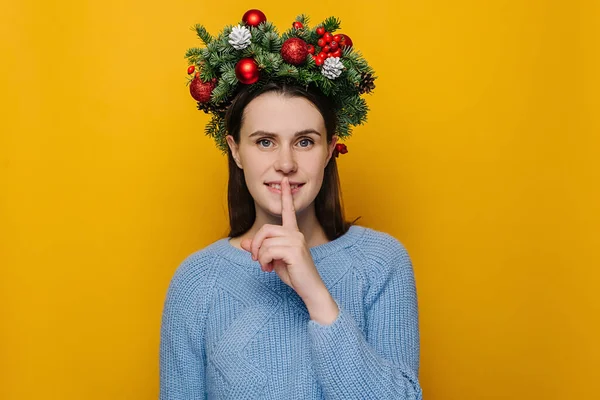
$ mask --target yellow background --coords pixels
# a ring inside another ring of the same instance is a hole
[[[0,399],[149,399],[157,397],[159,327],[165,291],[175,269],[185,256],[226,234],[226,162],[202,131],[207,120],[187,91],[184,51],[200,44],[190,27],[201,22],[215,35],[225,24],[236,23],[247,9],[259,7],[283,32],[300,12],[310,15],[313,25],[334,14],[379,75],[375,95],[369,97],[369,120],[347,143],[350,152],[339,159],[347,216],[366,226],[392,233],[406,245],[414,263],[418,289],[422,340],[420,378],[426,399],[597,399],[600,391],[599,298],[600,265],[599,58],[599,2],[529,1],[389,1],[349,2],[314,0],[299,2],[182,1],[154,2],[128,0],[39,2],[29,1],[5,2],[0,19],[0,134]]]

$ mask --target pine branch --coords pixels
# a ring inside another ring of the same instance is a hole
[[[218,36],[218,40],[221,41],[225,40],[226,41],[227,41],[229,36],[231,33],[233,29],[234,25],[226,25],[223,29]]]
[[[322,77],[321,73],[319,72],[315,72],[308,70],[304,68],[302,68],[298,70],[298,81],[305,85],[315,84],[316,81]]]
[[[260,44],[263,40],[265,36],[265,31],[260,29],[257,27],[250,27],[251,37],[251,43],[256,44]],[[261,26],[265,27],[262,24],[258,26]]]
[[[212,117],[205,127],[205,134],[213,139],[217,137],[219,130],[218,126],[220,118],[216,115],[213,114]]]
[[[346,79],[349,84],[349,87],[353,86],[357,86],[360,82],[361,78],[361,74],[355,69],[348,66],[344,64],[347,68],[346,73]],[[343,59],[342,62],[343,64]]]
[[[309,25],[310,20],[309,16],[304,14],[299,14],[295,19],[295,21],[301,22],[304,26],[306,30],[308,23]]]
[[[207,68],[203,68],[200,73],[200,79],[204,82],[206,82],[216,77],[217,77],[213,70]]]
[[[261,32],[266,33],[273,32],[277,34],[278,34],[277,28],[275,26],[271,21],[267,21],[264,23],[259,25],[258,28]]]
[[[213,39],[212,37],[204,27],[204,26],[200,24],[197,24],[191,29],[196,31],[198,37],[202,40],[205,45],[208,45]]]
[[[223,117],[219,116],[217,119],[216,124],[216,128],[217,138],[216,140],[217,146],[224,154],[227,153],[228,146],[226,140],[226,136],[227,134],[225,121]]]
[[[283,67],[278,71],[277,76],[282,77],[298,77],[299,71],[295,66],[285,63],[281,66]]]
[[[211,101],[216,104],[221,102],[225,100],[228,96],[231,89],[232,89],[232,85],[224,79],[219,79],[217,86],[213,90],[211,97]]]
[[[220,79],[224,80],[232,87],[236,86],[238,82],[238,80],[235,73],[235,64],[231,63],[227,63],[222,65],[221,64],[220,70],[222,74]]]
[[[334,89],[334,85],[333,81],[321,75],[318,79],[315,75],[315,79],[316,78],[315,82],[320,90],[327,96],[331,95]]]
[[[340,29],[341,23],[340,19],[339,19],[335,17],[331,16],[324,21],[322,25],[325,29],[326,32],[328,32],[332,33],[339,29]]]
[[[186,51],[185,58],[196,57],[196,58],[201,56],[204,49],[202,48],[198,48],[194,47],[196,48],[191,48]]]
[[[282,46],[282,42],[276,32],[267,32],[264,36],[261,43],[262,48],[266,51],[271,52],[279,52]]]
[[[248,47],[243,50],[242,51],[242,57],[245,58],[249,57],[253,57],[261,53],[261,48],[259,44],[255,43],[251,43]]]

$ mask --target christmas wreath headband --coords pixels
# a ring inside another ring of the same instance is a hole
[[[188,49],[185,56],[188,62],[188,83],[191,95],[197,102],[198,109],[213,116],[205,128],[205,133],[214,139],[220,151],[227,152],[225,118],[226,110],[241,87],[247,86],[250,91],[256,90],[271,81],[298,85],[307,89],[311,86],[315,87],[332,100],[338,120],[336,135],[342,139],[351,136],[352,127],[366,122],[368,109],[365,99],[360,95],[373,92],[375,78],[373,70],[362,56],[354,47],[351,38],[344,34],[334,34],[340,27],[340,20],[331,16],[313,29],[308,27],[309,19],[306,15],[299,15],[288,30],[280,36],[276,28],[260,10],[253,9],[246,12],[238,26],[228,25],[215,37],[211,36],[203,26],[197,23],[193,28],[206,47]],[[347,153],[346,147],[341,143],[336,153]]]

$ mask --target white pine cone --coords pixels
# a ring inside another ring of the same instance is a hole
[[[251,34],[248,28],[238,25],[237,27],[233,27],[232,31],[229,36],[229,42],[236,50],[240,50],[244,49],[250,45]]]
[[[343,64],[338,57],[331,57],[325,59],[322,69],[322,74],[329,79],[333,80],[340,76],[344,68]]]

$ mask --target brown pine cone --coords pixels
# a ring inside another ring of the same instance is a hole
[[[374,81],[375,79],[372,74],[363,72],[362,74],[361,72],[361,80],[358,86],[360,94],[369,93],[376,88],[375,87]]]
[[[208,114],[211,113],[224,113],[227,109],[231,103],[231,100],[228,101],[219,103],[220,104],[216,105],[209,101],[209,102],[204,103],[198,102],[198,110],[204,111],[204,112]]]

